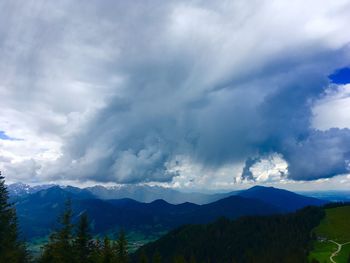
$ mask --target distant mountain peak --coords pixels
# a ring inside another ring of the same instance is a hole
[[[28,194],[32,194],[42,190],[47,189],[56,185],[52,184],[48,184],[32,186],[31,185],[20,182],[16,182],[18,183],[14,183],[7,186],[10,196],[18,196],[16,197],[22,196]]]
[[[256,185],[252,187],[245,190],[245,191],[254,190],[270,189],[277,189],[281,190],[283,189],[276,188],[272,186],[264,186],[260,185]]]
[[[315,198],[305,196],[283,189],[278,188],[261,186],[258,185],[253,187],[246,190],[240,192],[239,195],[244,197],[258,199],[262,201],[273,205],[287,212],[297,210],[306,206],[312,205],[317,206],[327,203],[326,201]]]
[[[171,205],[171,204],[162,199],[158,199],[153,201],[149,204],[156,206],[166,206]]]

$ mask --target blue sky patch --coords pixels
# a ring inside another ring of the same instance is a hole
[[[0,131],[0,140],[14,140],[16,139],[12,138],[5,133],[4,131]]]
[[[337,70],[332,74],[329,77],[329,79],[333,82],[331,83],[340,84],[346,84],[350,83],[350,68],[348,67],[344,68],[342,68]]]

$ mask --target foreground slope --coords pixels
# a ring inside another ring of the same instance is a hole
[[[346,205],[344,206],[329,208],[325,210],[326,216],[314,230],[314,233],[317,235],[318,239],[314,244],[314,249],[309,256],[310,260],[314,259],[322,263],[327,262],[347,263],[350,258],[350,205]]]
[[[258,217],[244,217],[233,221],[226,219],[221,219],[213,223],[205,225],[190,225],[184,226],[172,231],[163,237],[156,241],[148,244],[139,249],[132,257],[135,263],[141,256],[151,258],[158,253],[162,256],[162,262],[172,262],[177,258],[183,258],[187,260],[194,260],[197,262],[213,262],[228,263],[237,262],[246,263],[250,262],[269,263],[281,263],[285,262],[296,263],[300,263],[307,262],[307,258],[311,236],[310,234],[313,228],[318,225],[324,214],[322,208],[314,207],[309,207],[292,214]]]

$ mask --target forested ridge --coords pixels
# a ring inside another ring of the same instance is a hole
[[[285,215],[250,217],[241,218],[233,221],[223,218],[211,224],[205,225],[189,225],[176,229],[157,241],[146,245],[138,251],[134,257],[134,262],[137,262],[137,258],[142,256],[150,258],[154,253],[160,253],[165,262],[170,262],[176,258],[180,257],[184,260],[195,262],[220,262],[225,263],[240,262],[244,263],[257,262],[261,263],[286,262],[286,263],[307,262],[307,257],[312,239],[311,230],[318,225],[324,214],[321,208],[313,207],[309,207],[294,213]]]

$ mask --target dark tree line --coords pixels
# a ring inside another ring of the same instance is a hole
[[[25,243],[19,240],[19,236],[17,220],[15,208],[9,202],[9,197],[8,192],[6,188],[4,178],[0,173],[0,262],[15,263],[29,262],[30,258],[26,248]]]
[[[189,225],[181,227],[171,232],[155,242],[146,245],[136,253],[132,260],[137,263],[140,256],[146,259],[150,259],[155,252],[160,253],[164,262],[184,263],[195,262],[230,263],[234,262],[247,263],[299,263],[308,262],[308,256],[311,246],[313,237],[311,234],[313,228],[318,225],[320,221],[324,216],[324,209],[315,207],[309,207],[295,213],[284,215],[247,217],[234,220],[230,220],[223,218],[211,224],[203,225]]]
[[[63,263],[67,262],[78,263],[124,263],[128,262],[127,240],[124,232],[122,230],[119,234],[117,241],[113,241],[106,236],[102,241],[93,238],[90,232],[88,217],[86,213],[80,215],[79,221],[75,227],[72,223],[72,217],[73,213],[69,199],[66,203],[66,207],[64,212],[59,219],[60,224],[60,228],[55,231],[50,235],[48,243],[43,247],[43,251],[38,261],[40,263]]]

